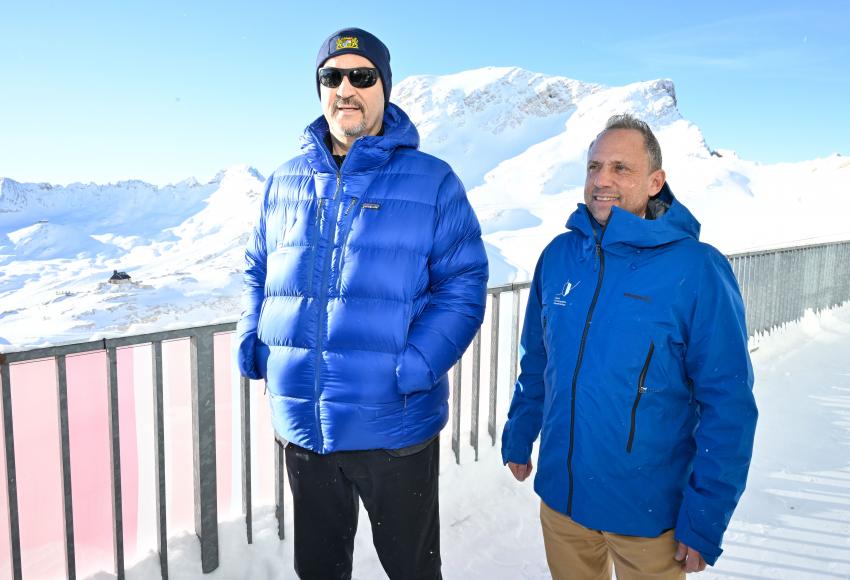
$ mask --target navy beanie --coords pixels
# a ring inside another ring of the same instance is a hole
[[[392,85],[392,75],[390,65],[390,55],[386,46],[376,37],[370,33],[358,28],[345,28],[332,34],[324,41],[319,50],[316,61],[316,80],[317,92],[321,95],[318,77],[318,69],[322,67],[327,60],[333,57],[344,54],[358,54],[372,62],[379,72],[382,83],[386,106],[389,102]]]

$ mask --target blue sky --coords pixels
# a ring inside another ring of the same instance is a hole
[[[207,180],[221,168],[248,162],[266,174],[297,151],[297,138],[305,125],[320,114],[313,78],[316,49],[325,36],[343,26],[360,26],[378,35],[390,47],[395,82],[414,74],[444,74],[491,65],[510,66],[614,86],[663,77],[675,81],[680,112],[700,127],[710,147],[736,150],[742,158],[768,163],[810,159],[835,153],[850,154],[850,115],[845,104],[850,95],[850,0],[830,0],[805,3],[788,0],[740,2],[588,2],[441,0],[414,3],[361,0],[343,3],[292,1],[191,2],[178,0],[53,2],[0,0],[0,175],[21,181],[100,182],[137,178],[162,184],[193,176]]]

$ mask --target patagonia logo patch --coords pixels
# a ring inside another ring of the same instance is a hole
[[[346,37],[339,37],[336,42],[336,50],[351,49],[359,49],[359,39],[356,37],[352,37],[348,36]]]
[[[634,299],[646,302],[651,302],[651,297],[647,296],[644,296],[626,292],[624,294],[625,297]]]
[[[381,205],[379,203],[365,202],[361,205],[363,209],[369,209],[376,210],[380,209]]]

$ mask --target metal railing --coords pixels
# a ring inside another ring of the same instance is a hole
[[[759,336],[801,318],[807,309],[817,312],[840,304],[850,298],[850,241],[845,241],[737,254],[728,257],[740,286],[746,307],[747,325],[750,336]]]
[[[105,352],[107,383],[114,569],[119,580],[125,578],[118,399],[119,391],[117,349],[150,344],[152,349],[151,366],[154,408],[154,431],[157,546],[162,579],[168,579],[163,394],[162,342],[189,339],[190,345],[194,511],[195,532],[200,540],[202,570],[206,573],[218,568],[219,558],[216,458],[214,355],[214,335],[234,331],[235,323],[222,324],[0,354],[0,386],[2,390],[3,421],[11,575],[16,580],[23,579],[15,450],[15,434],[10,365],[49,358],[55,364],[60,439],[65,568],[67,579],[76,578],[73,499],[68,420],[68,384],[66,357],[83,353]],[[762,334],[801,317],[806,309],[823,310],[850,300],[850,241],[734,255],[729,258],[744,295],[750,336]],[[529,287],[529,282],[490,287],[488,314],[489,385],[487,428],[491,445],[497,443],[497,399],[501,362],[507,365],[506,394],[516,381],[523,295]],[[464,358],[470,366],[471,409],[469,442],[477,462],[479,449],[479,409],[481,385],[482,328],[465,356],[452,369],[451,445],[457,464],[461,458],[462,408]],[[252,543],[252,489],[250,383],[243,377],[240,381],[241,496],[247,543]],[[278,443],[274,449],[275,499],[279,538],[283,539],[284,474],[283,447]],[[508,313],[510,317],[509,335],[502,333],[500,319]],[[511,296],[510,312],[504,312],[501,303],[507,293]],[[501,349],[510,349],[507,361],[498,357]]]
[[[154,476],[155,480],[157,540],[162,578],[168,579],[165,485],[165,449],[164,445],[162,344],[167,341],[189,339],[190,347],[195,531],[200,539],[202,567],[205,574],[218,568],[218,533],[215,414],[215,396],[213,370],[213,339],[215,334],[235,331],[235,323],[223,324],[109,339],[104,340],[0,354],[0,379],[2,390],[5,465],[7,477],[7,498],[12,579],[23,579],[18,506],[12,391],[10,365],[52,358],[55,363],[60,437],[64,527],[65,567],[67,579],[76,578],[76,572],[68,408],[66,356],[105,351],[107,362],[108,409],[114,568],[119,580],[125,577],[123,516],[118,395],[117,349],[147,344],[152,346],[152,364],[155,447]],[[250,492],[250,454],[243,453],[243,486]],[[249,425],[247,402],[249,395],[246,379],[242,385],[242,403],[243,425]],[[243,430],[243,446],[250,445],[249,435]],[[250,523],[250,509],[246,516]],[[250,497],[245,500],[250,508]]]

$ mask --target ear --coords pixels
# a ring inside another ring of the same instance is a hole
[[[651,196],[656,196],[663,186],[666,180],[666,172],[662,169],[658,169],[650,175],[650,186]]]

